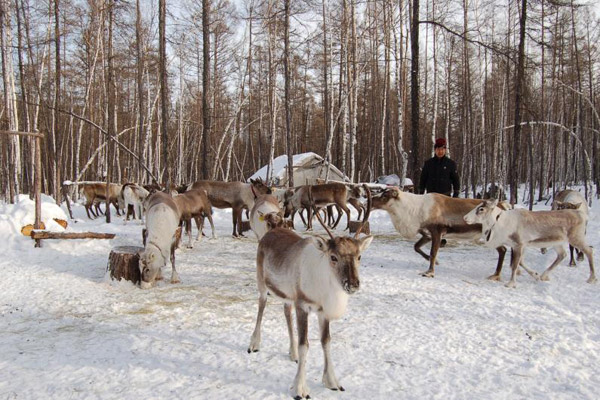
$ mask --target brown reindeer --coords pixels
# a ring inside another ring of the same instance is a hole
[[[308,192],[311,191],[314,199],[314,205],[319,209],[331,205],[335,205],[341,208],[347,214],[347,224],[346,229],[348,229],[350,218],[350,211],[347,206],[348,194],[348,189],[346,184],[334,182],[320,185],[307,185],[298,187],[294,192],[290,191],[286,192],[286,198],[284,206],[285,210],[285,217],[291,216],[292,222],[295,212],[304,208],[308,210],[308,214],[307,229],[312,229],[312,214],[313,210],[312,205],[308,198]],[[341,213],[339,213],[337,221],[332,225],[335,229],[341,218]]]
[[[80,191],[86,200],[85,207],[88,218],[92,219],[91,213],[95,219],[100,213],[99,203],[105,202],[107,208],[111,204],[113,204],[116,210],[117,215],[121,215],[120,212],[119,200],[121,196],[121,190],[122,186],[119,184],[111,183],[109,187],[109,200],[106,202],[106,183],[103,182],[82,184]]]
[[[198,231],[196,241],[201,239],[204,222],[204,217],[208,218],[212,229],[212,237],[215,238],[215,230],[212,215],[212,208],[206,191],[201,189],[193,189],[173,197],[173,201],[176,203],[181,215],[181,221],[183,224],[189,239],[187,248],[192,248],[191,227],[191,218],[195,220]]]
[[[211,205],[217,208],[232,208],[233,236],[235,237],[242,236],[241,225],[241,220],[242,212],[245,208],[249,210],[253,207],[256,197],[262,194],[271,194],[271,189],[260,179],[256,180],[251,180],[251,183],[235,182],[205,181],[198,181],[192,184],[188,189],[202,189],[206,191]]]

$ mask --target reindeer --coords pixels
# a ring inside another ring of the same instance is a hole
[[[120,206],[119,202],[121,189],[121,185],[113,183],[110,184],[109,189],[109,198],[107,202],[106,197],[106,183],[103,182],[91,183],[82,184],[80,191],[86,200],[85,207],[88,218],[93,219],[90,213],[96,218],[98,217],[100,212],[99,203],[105,201],[107,209],[111,203],[113,204],[116,210],[117,215],[120,215]],[[93,205],[96,211],[92,208]]]
[[[259,294],[259,304],[256,324],[247,353],[259,351],[261,339],[261,324],[268,292],[284,300],[284,310],[290,341],[289,354],[291,359],[299,362],[292,389],[295,399],[309,398],[309,390],[306,380],[306,358],[308,350],[308,316],[311,311],[317,313],[319,321],[324,359],[323,383],[328,389],[345,391],[336,378],[330,354],[330,321],[341,318],[345,312],[349,296],[359,290],[360,284],[358,271],[361,255],[368,247],[372,240],[372,235],[358,239],[359,232],[353,237],[335,237],[323,222],[317,212],[317,218],[329,235],[329,240],[319,236],[303,238],[290,230],[278,227],[266,233],[260,241],[257,253],[257,282]],[[296,313],[298,341],[294,336],[291,316],[293,305]],[[366,221],[370,210],[370,195],[365,216]]]
[[[191,219],[194,218],[196,222],[198,233],[196,240],[198,241],[201,239],[204,222],[204,217],[207,217],[211,225],[212,231],[212,237],[215,238],[215,229],[212,217],[212,208],[205,190],[197,189],[193,189],[173,197],[173,199],[179,210],[181,215],[181,221],[185,224],[185,229],[189,239],[187,248],[193,248],[191,233]]]
[[[142,206],[144,199],[148,197],[150,193],[143,187],[134,183],[128,183],[122,186],[120,195],[120,199],[123,203],[126,214],[125,222],[129,220],[129,216],[132,214],[134,220],[136,217],[136,209],[137,211],[137,215],[143,223],[143,206]]]
[[[308,191],[311,190],[314,200],[314,204],[318,209],[330,205],[335,205],[341,208],[347,214],[347,224],[346,229],[348,229],[350,218],[350,211],[347,206],[348,196],[348,189],[346,185],[342,183],[335,182],[331,183],[316,185],[307,185],[299,187],[294,191],[289,191],[286,193],[285,212],[285,217],[291,216],[292,222],[295,212],[303,208],[308,209],[308,214],[307,229],[312,229],[312,206],[308,198]],[[341,212],[332,228],[336,227],[342,217]]]
[[[452,198],[441,194],[433,193],[418,195],[402,191],[398,188],[391,187],[384,190],[377,196],[373,197],[373,209],[382,209],[388,212],[395,228],[404,239],[411,239],[420,233],[421,237],[414,245],[414,250],[429,262],[429,269],[420,274],[425,277],[434,277],[437,254],[441,245],[442,237],[470,240],[476,240],[481,234],[481,225],[468,225],[462,217],[482,201],[475,199]],[[499,273],[505,257],[506,249],[503,245],[496,248],[498,254],[497,273],[487,278],[495,281],[500,279]],[[421,247],[431,241],[432,242],[429,256],[422,251]],[[528,273],[535,275],[535,273],[521,264]]]
[[[233,234],[234,237],[242,236],[241,225],[241,218],[243,209],[251,209],[257,196],[264,194],[271,194],[271,189],[260,179],[255,180],[251,180],[251,183],[235,182],[204,181],[198,181],[190,185],[187,189],[204,189],[208,194],[209,200],[213,207],[222,208],[232,208]]]
[[[488,247],[508,246],[512,248],[511,266],[512,270],[512,276],[506,287],[516,287],[516,271],[526,247],[541,247],[552,246],[557,254],[557,258],[543,273],[539,279],[545,281],[549,280],[549,274],[566,256],[563,244],[568,243],[582,250],[588,258],[590,270],[590,275],[587,282],[592,283],[596,282],[593,260],[592,248],[587,245],[585,238],[585,226],[586,220],[582,212],[574,210],[546,211],[531,211],[519,209],[504,211],[497,207],[497,200],[480,202],[474,209],[464,216],[464,221],[469,224],[480,224]]]
[[[580,192],[566,189],[559,192],[555,196],[552,205],[552,210],[571,209],[576,209],[582,212],[586,219],[586,228],[589,217],[589,209],[585,197]],[[574,255],[574,247],[569,244],[570,256],[569,266],[576,266]],[[583,261],[585,255],[577,248],[577,261]],[[547,249],[543,248],[541,250],[544,255]]]
[[[252,230],[259,240],[271,229],[279,225],[283,225],[283,214],[279,205],[278,199],[273,195],[261,195],[256,200],[250,214],[250,225]]]
[[[181,235],[180,234],[179,224],[181,216],[179,209],[171,196],[162,192],[156,192],[148,197],[145,202],[147,206],[146,221],[146,228],[143,235],[144,241],[144,249],[140,254],[139,267],[141,275],[140,287],[144,289],[152,287],[157,279],[160,279],[162,267],[166,265],[168,259],[170,258],[172,269],[171,283],[179,283],[180,281],[175,265],[175,250],[178,246]]]

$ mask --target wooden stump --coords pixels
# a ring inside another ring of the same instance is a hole
[[[349,232],[351,233],[355,233],[363,224],[363,222],[359,221],[350,221],[349,226]],[[363,229],[362,227],[361,233],[368,235],[370,234],[370,230],[369,221],[365,221]]]
[[[141,278],[139,268],[139,253],[145,248],[134,246],[120,246],[112,249],[109,255],[109,261],[107,269],[110,270],[110,274],[112,279],[120,280],[123,279],[133,282],[134,284],[138,284]]]

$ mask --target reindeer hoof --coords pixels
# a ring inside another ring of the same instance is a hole
[[[426,271],[420,274],[420,275],[424,277],[433,278],[434,278],[434,272],[432,271]]]
[[[549,277],[548,275],[544,273],[544,274],[541,275],[540,278],[541,281],[549,281]]]
[[[516,288],[516,283],[513,281],[509,281],[505,286],[505,287],[510,288]]]
[[[570,262],[568,266],[571,267],[576,267],[577,266],[575,262]]]
[[[171,284],[178,284],[182,282],[178,279],[174,280],[171,280]]]
[[[496,274],[492,275],[488,277],[487,276],[487,280],[496,281],[501,281],[501,279],[500,275],[494,275]]]
[[[592,284],[597,282],[597,280],[595,276],[591,277],[587,280],[587,284],[588,283]]]

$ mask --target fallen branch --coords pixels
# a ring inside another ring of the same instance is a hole
[[[31,232],[31,238],[35,240],[44,239],[111,239],[115,237],[115,234],[111,233],[84,232],[61,232],[39,231],[35,230]]]

